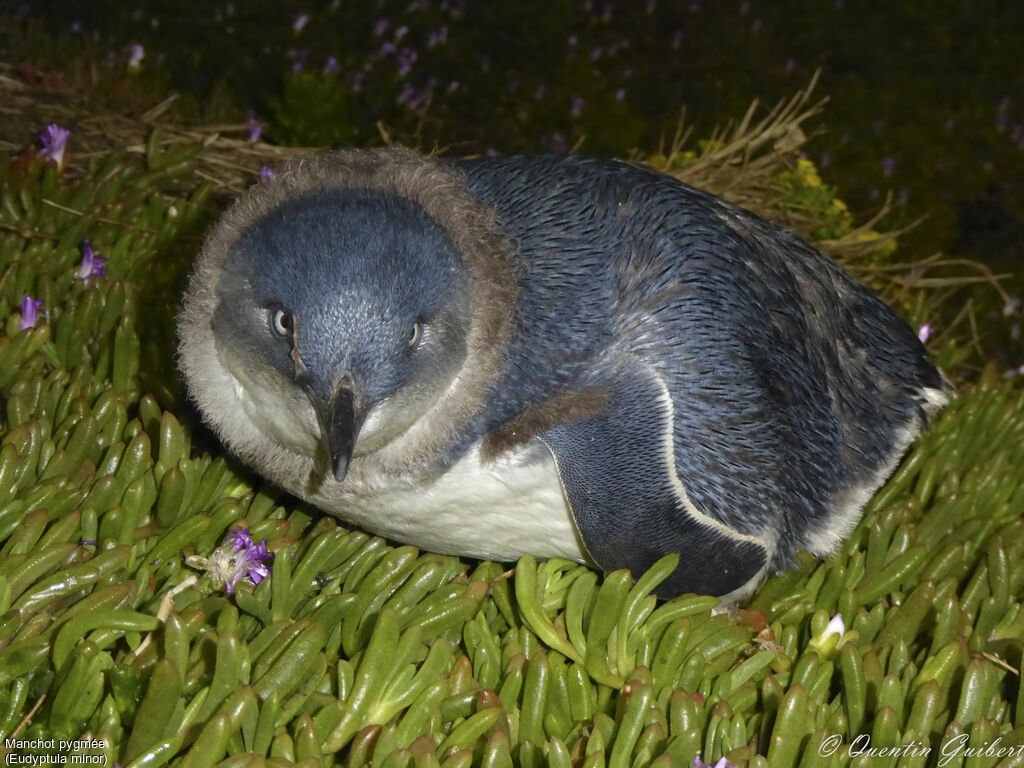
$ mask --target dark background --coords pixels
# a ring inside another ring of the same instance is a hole
[[[806,153],[859,217],[867,218],[892,194],[899,207],[881,226],[892,230],[927,217],[900,240],[900,257],[911,260],[937,253],[981,261],[998,273],[1018,272],[1024,248],[1024,4],[1012,2],[837,0],[819,3],[770,0],[594,2],[527,1],[514,3],[425,0],[394,2],[135,2],[100,0],[92,2],[3,3],[0,55],[6,60],[61,71],[117,98],[140,100],[140,110],[155,103],[149,94],[175,89],[189,96],[179,105],[187,120],[256,119],[271,142],[320,145],[370,145],[382,142],[379,121],[393,138],[457,152],[569,151],[623,155],[633,148],[652,153],[673,136],[683,107],[696,139],[742,115],[755,97],[768,106],[804,87],[820,68],[818,94],[831,100]],[[1011,369],[1024,363],[1019,298],[1024,292],[1020,276],[1004,282],[1010,304],[989,288],[973,291],[989,354]],[[129,65],[132,44],[144,47],[138,67]]]

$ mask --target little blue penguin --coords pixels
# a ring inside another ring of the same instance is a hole
[[[195,265],[179,317],[180,363],[188,389],[205,420],[236,455],[279,486],[332,514],[383,536],[442,553],[509,562],[525,554],[573,559],[607,570],[629,567],[637,576],[665,554],[678,553],[679,565],[657,591],[665,599],[688,591],[744,600],[770,571],[785,569],[799,548],[826,557],[854,527],[867,500],[892,472],[910,442],[949,398],[949,385],[906,322],[825,256],[785,229],[642,164],[574,156],[514,156],[448,160],[401,148],[336,151],[296,162],[246,192],[214,226]]]

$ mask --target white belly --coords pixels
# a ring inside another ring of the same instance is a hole
[[[514,560],[526,553],[544,558],[561,557],[582,561],[586,559],[569,507],[565,501],[553,457],[542,443],[535,441],[503,455],[487,465],[481,465],[478,450],[474,449],[439,478],[414,483],[392,478],[375,480],[373,491],[364,491],[328,481],[312,502],[374,533],[435,552],[502,561]]]

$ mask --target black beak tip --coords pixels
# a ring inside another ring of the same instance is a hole
[[[347,477],[355,441],[361,422],[355,411],[355,396],[351,388],[342,384],[337,386],[329,399],[317,394],[316,388],[311,386],[308,393],[318,419],[334,480],[339,483],[343,482]]]
[[[349,457],[345,455],[340,455],[332,457],[333,473],[335,481],[339,483],[343,482],[347,476],[349,464]]]
[[[343,482],[347,475],[359,426],[354,407],[354,395],[351,389],[342,386],[337,388],[330,402],[327,429],[328,443],[335,482]]]

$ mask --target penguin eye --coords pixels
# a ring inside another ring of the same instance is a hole
[[[292,317],[283,307],[277,306],[272,309],[270,316],[270,326],[272,331],[281,338],[288,338],[292,330]]]
[[[408,348],[411,349],[415,348],[420,342],[422,335],[422,326],[421,322],[417,321],[413,325],[407,343]]]

